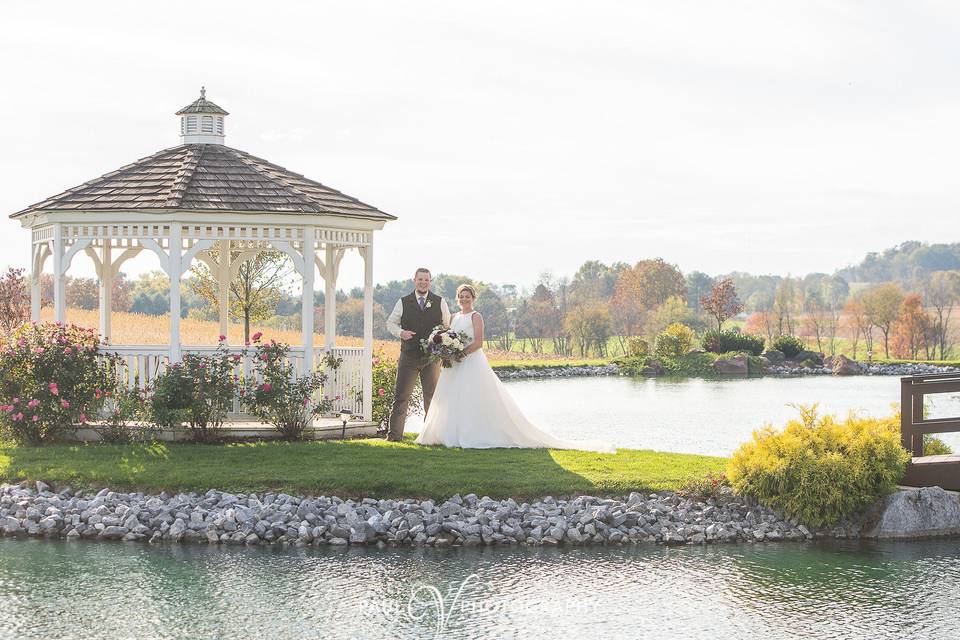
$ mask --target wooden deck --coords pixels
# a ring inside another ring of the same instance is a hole
[[[938,486],[944,489],[955,491],[960,491],[960,454],[931,456],[914,457],[908,467],[904,480],[902,484],[915,487]]]
[[[369,437],[376,437],[377,426],[374,422],[348,421],[344,435],[342,422],[338,419],[325,418],[316,420],[314,425],[308,431],[308,440],[340,439],[343,434],[346,438]],[[223,424],[222,437],[227,440],[270,440],[279,438],[279,432],[269,424],[246,421],[236,421]],[[190,441],[190,432],[188,428],[168,428],[161,431],[158,439],[168,442]],[[101,439],[92,427],[75,431],[75,440],[85,442],[97,442]]]
[[[924,397],[928,395],[950,393],[960,393],[960,374],[936,374],[921,376],[910,376],[901,378],[901,438],[903,447],[912,453],[913,457],[908,467],[903,481],[904,485],[918,487],[937,486],[949,490],[960,491],[960,455],[953,455],[923,456],[923,440],[925,435],[960,432],[960,417],[926,417],[924,409]]]

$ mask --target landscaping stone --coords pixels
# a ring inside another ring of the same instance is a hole
[[[960,499],[955,492],[946,491],[939,487],[913,489],[902,489],[888,496],[865,515],[860,536],[872,538],[904,539],[960,535]]]
[[[525,368],[516,370],[508,369],[493,369],[500,379],[525,379],[550,378],[605,376],[615,376],[620,374],[619,368],[614,364],[607,365],[583,366],[535,367]]]
[[[747,376],[749,372],[748,358],[743,355],[739,355],[729,358],[720,358],[713,362],[713,368],[716,373],[723,375],[730,375]]]
[[[857,375],[862,372],[858,363],[841,354],[837,355],[832,357],[829,365],[833,375]]]

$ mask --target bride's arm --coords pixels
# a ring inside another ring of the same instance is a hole
[[[484,339],[484,323],[482,317],[478,311],[472,315],[472,321],[474,333],[474,339],[464,350],[465,355],[469,355],[482,348]]]

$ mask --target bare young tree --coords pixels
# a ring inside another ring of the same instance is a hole
[[[701,298],[700,302],[702,309],[717,321],[717,332],[721,331],[723,322],[741,312],[745,306],[740,300],[731,278],[725,278],[713,286],[709,295]]]
[[[15,268],[9,268],[0,279],[0,338],[10,335],[17,328],[29,318],[30,310],[30,298],[28,291],[23,269]]]
[[[960,271],[938,271],[933,274],[927,282],[924,288],[925,302],[933,308],[934,312],[933,334],[935,343],[939,351],[939,359],[944,360],[949,349],[950,321],[953,308],[960,300]]]

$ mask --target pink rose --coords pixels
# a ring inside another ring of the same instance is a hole
[[[103,395],[102,391],[98,388],[97,387],[94,391],[95,400],[96,399],[101,399]]]
[[[303,401],[303,406],[305,406],[306,407],[309,403],[309,398],[304,398]]]
[[[35,422],[39,421],[39,417],[38,415],[34,415],[32,418],[32,421]]]
[[[269,383],[264,383],[261,388],[264,392],[268,392],[269,393],[272,389],[272,385]]]
[[[219,342],[224,342],[228,339],[227,338],[226,336],[221,334],[218,338]]]
[[[86,424],[87,420],[87,415],[86,417],[85,413],[81,412],[79,417],[80,421],[82,424]]]
[[[380,364],[380,359],[375,357],[372,362],[373,366],[376,366]]]
[[[383,396],[386,394],[385,389],[381,388],[379,388],[378,391],[378,395],[382,397]]]
[[[261,355],[260,359],[265,362],[269,360],[268,354],[265,353]]]
[[[253,342],[257,342],[261,339],[262,335],[262,332],[257,332],[253,334],[252,338],[251,338]]]
[[[39,354],[40,354],[44,353],[45,349],[42,347],[38,347],[34,349],[34,353]]]
[[[337,401],[341,400],[341,396],[340,395],[336,395],[335,398],[336,402]]]
[[[63,399],[61,401],[62,408],[69,408],[70,406],[69,400]]]
[[[65,354],[71,354],[72,352],[72,348],[68,346],[64,349]]]
[[[12,421],[21,421],[24,417],[22,412],[19,412],[11,416]]]
[[[34,408],[40,404],[40,401],[37,399],[31,399],[28,403],[28,407],[33,408]]]
[[[52,382],[48,384],[48,388],[52,395],[57,396],[58,396],[59,392],[57,384],[58,383]]]

